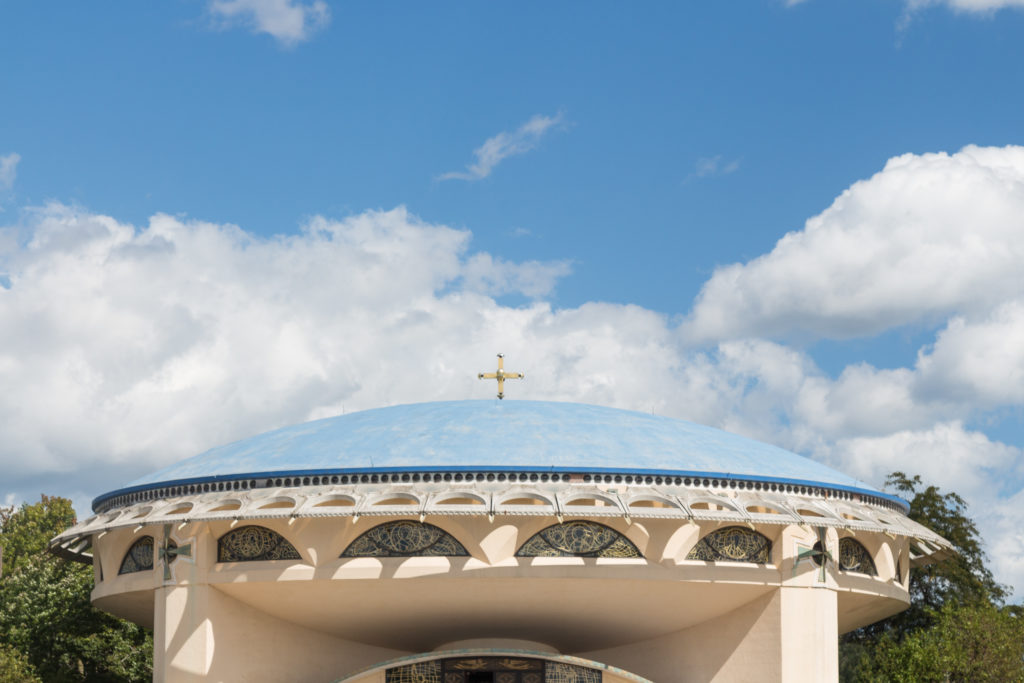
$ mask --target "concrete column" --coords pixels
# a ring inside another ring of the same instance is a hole
[[[782,656],[782,681],[834,683],[838,681],[838,629],[837,594],[833,589],[823,586],[818,588],[785,587],[779,588]]]

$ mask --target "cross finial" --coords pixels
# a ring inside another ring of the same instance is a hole
[[[503,366],[503,360],[504,356],[501,352],[497,354],[498,362],[498,368],[496,372],[492,373],[478,373],[478,379],[496,379],[498,384],[498,391],[497,398],[503,399],[503,393],[504,381],[507,379],[522,379],[526,376],[522,373],[514,372],[505,372]]]

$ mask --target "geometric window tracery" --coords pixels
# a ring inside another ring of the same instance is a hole
[[[516,557],[563,557],[642,558],[641,554],[635,545],[620,533],[602,524],[585,520],[574,520],[545,528],[533,536],[522,545],[516,553]]]
[[[763,535],[746,527],[736,526],[729,526],[714,531],[701,538],[688,554],[686,559],[716,562],[747,562],[766,564],[770,561],[772,542]]]
[[[151,536],[143,536],[134,543],[125,554],[118,573],[120,575],[150,570],[152,570],[154,565],[154,538]]]
[[[382,524],[368,530],[358,537],[346,548],[340,557],[400,557],[423,556],[460,557],[469,555],[464,546],[449,533],[434,525],[410,520],[400,520]]]
[[[862,573],[871,576],[877,576],[877,571],[871,556],[863,545],[851,537],[844,537],[839,540],[839,567],[841,571]]]
[[[236,528],[218,539],[218,562],[236,562],[278,560],[301,560],[300,554],[283,536],[267,528],[253,525]]]
[[[602,677],[601,672],[596,670],[579,666],[558,662],[549,662],[546,663],[545,672],[545,683],[601,683]]]
[[[386,671],[386,683],[442,683],[442,668],[440,660],[431,661],[412,664],[394,668]]]

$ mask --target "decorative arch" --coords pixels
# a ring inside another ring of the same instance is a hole
[[[123,558],[118,574],[120,575],[152,570],[154,566],[154,537],[146,535],[135,541],[130,547]]]
[[[381,524],[368,530],[355,539],[339,557],[396,557],[429,556],[456,557],[469,555],[464,546],[448,532],[436,526],[422,522],[407,520],[399,520]]]
[[[522,545],[516,553],[516,557],[593,557],[638,558],[643,557],[637,548],[628,538],[608,526],[587,520],[575,520],[547,527],[533,536]]]
[[[218,562],[236,562],[282,560],[300,560],[301,556],[292,544],[275,531],[261,526],[250,525],[237,528],[225,534],[218,539]]]
[[[877,570],[871,555],[861,543],[850,537],[844,537],[839,540],[839,567],[841,571],[861,573],[871,576],[877,576]]]
[[[687,555],[686,559],[719,562],[747,562],[766,564],[770,562],[772,543],[766,536],[746,527],[738,526],[729,526],[711,532],[699,540]]]

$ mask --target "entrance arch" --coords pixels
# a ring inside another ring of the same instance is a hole
[[[426,653],[388,661],[353,675],[340,679],[335,683],[653,683],[647,679],[601,663],[576,657],[540,652],[517,650],[473,649]]]

